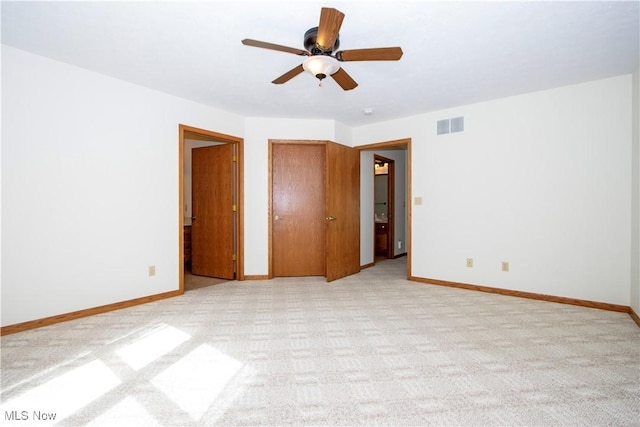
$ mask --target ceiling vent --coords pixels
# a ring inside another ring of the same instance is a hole
[[[441,135],[446,134],[460,132],[464,131],[464,117],[455,117],[455,118],[439,120],[437,122],[437,135]]]

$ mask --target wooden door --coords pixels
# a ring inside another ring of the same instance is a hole
[[[193,209],[192,232],[192,262],[191,266],[192,274],[227,279],[234,279],[234,179],[233,144],[223,144],[214,146],[192,149],[192,205]]]
[[[326,272],[327,282],[356,273],[360,271],[360,173],[359,169],[360,157],[359,151],[353,148],[330,142],[326,144],[326,244],[327,248],[326,257]]]
[[[272,270],[273,276],[324,276],[326,267],[325,258],[325,179],[325,146],[312,144],[283,144],[273,143],[272,148],[272,213],[271,236]]]

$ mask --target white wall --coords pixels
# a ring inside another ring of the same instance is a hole
[[[617,77],[513,97],[353,129],[354,145],[412,137],[412,197],[422,197],[424,204],[412,208],[412,276],[438,279],[625,305],[630,303],[631,174],[631,75]],[[465,132],[437,137],[435,123],[438,119],[465,116]],[[510,262],[510,273],[501,272],[501,261]],[[466,268],[465,258],[474,258],[474,268]]]
[[[632,133],[633,135],[632,142],[633,146],[632,151],[632,228],[631,251],[631,301],[630,305],[636,314],[640,315],[640,67],[633,72],[633,84],[632,93],[633,105],[632,109],[633,119]]]
[[[8,325],[178,289],[178,124],[182,123],[242,137],[244,120],[237,116],[8,47],[2,46],[2,276],[2,325]],[[156,265],[157,276],[148,278],[147,267]]]
[[[344,145],[351,146],[353,145],[352,140],[352,129],[349,127],[339,122],[333,122],[335,127],[334,135],[334,139],[331,141],[337,142]]]

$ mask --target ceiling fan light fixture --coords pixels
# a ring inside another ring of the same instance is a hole
[[[323,55],[314,55],[306,59],[303,64],[304,70],[310,73],[320,80],[321,80],[337,72],[340,68],[339,61],[331,56]]]

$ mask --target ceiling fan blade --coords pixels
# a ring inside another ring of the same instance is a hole
[[[272,83],[277,84],[281,84],[285,83],[291,79],[304,71],[302,64],[300,64],[282,75],[274,80],[273,79]]]
[[[273,50],[290,53],[302,56],[309,56],[310,54],[308,51],[304,50],[271,43],[250,39],[242,39],[242,44],[249,46]]]
[[[336,58],[341,61],[371,61],[398,60],[402,57],[403,53],[402,49],[399,47],[387,47],[385,48],[378,48],[358,49],[341,51],[336,53]]]
[[[345,15],[336,9],[330,8],[322,8],[317,35],[316,42],[320,49],[325,50],[331,49],[334,45],[336,40]]]
[[[354,81],[348,73],[341,67],[337,72],[331,75],[331,76],[345,91],[353,89],[358,86],[358,83]]]

